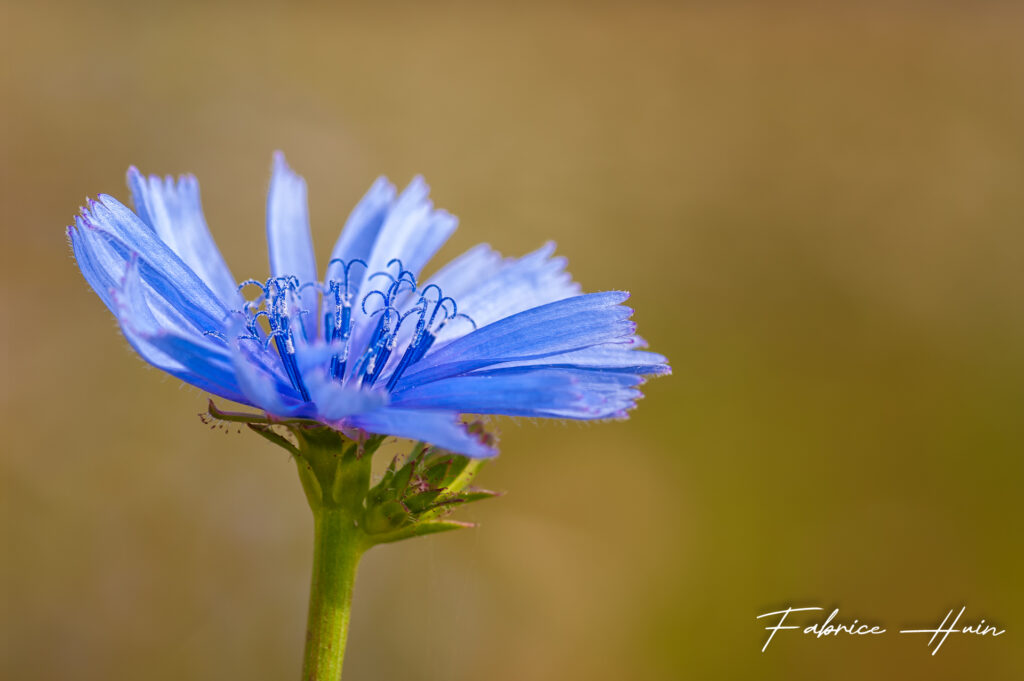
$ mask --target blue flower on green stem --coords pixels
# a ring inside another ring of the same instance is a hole
[[[270,278],[238,282],[229,270],[205,225],[196,178],[145,177],[132,167],[127,175],[135,211],[106,194],[83,209],[68,233],[79,267],[88,282],[116,317],[127,340],[147,362],[214,395],[255,407],[278,419],[308,419],[353,435],[362,432],[421,440],[474,458],[492,455],[493,448],[464,428],[459,414],[491,414],[585,420],[623,417],[641,395],[637,388],[646,376],[670,372],[664,356],[644,351],[622,291],[582,294],[549,244],[522,258],[504,258],[485,244],[474,247],[425,279],[420,271],[456,228],[456,218],[431,204],[426,184],[417,177],[400,194],[384,177],[378,180],[350,214],[321,277],[318,273],[309,226],[305,182],[276,154],[266,210]]]

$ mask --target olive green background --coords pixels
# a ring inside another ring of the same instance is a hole
[[[197,419],[206,398],[136,359],[75,267],[63,231],[86,196],[107,192],[127,201],[123,172],[132,163],[151,173],[194,172],[201,180],[207,221],[238,278],[266,276],[263,208],[272,150],[281,149],[308,181],[316,252],[325,259],[347,212],[381,172],[401,183],[424,173],[437,203],[460,216],[461,227],[434,265],[481,241],[517,255],[555,238],[585,290],[630,288],[640,332],[673,363],[674,375],[652,381],[630,421],[601,424],[500,420],[503,455],[482,474],[482,483],[509,493],[463,514],[480,528],[373,550],[360,571],[345,679],[540,679],[1024,679],[1024,522],[1024,10],[1011,3],[596,4],[400,5],[33,3],[4,1],[2,156],[4,386],[0,675],[13,679],[295,679],[299,673],[311,552],[311,521],[291,462],[255,435],[210,431]],[[783,631],[764,655],[761,613],[785,605],[818,605],[889,628],[887,637],[819,640]],[[925,637],[895,635],[895,629],[936,625],[950,607],[1006,628],[1000,639],[953,637],[931,658]]]

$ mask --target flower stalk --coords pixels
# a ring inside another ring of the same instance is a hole
[[[359,562],[363,554],[374,545],[475,526],[471,524],[447,518],[454,508],[498,495],[494,492],[470,486],[483,462],[419,443],[405,457],[395,457],[371,488],[372,457],[385,438],[363,435],[356,440],[334,429],[305,420],[276,420],[262,415],[220,411],[212,401],[203,419],[244,425],[289,452],[293,458],[314,519],[314,551],[302,677],[303,681],[338,681],[341,676],[351,614],[352,596]],[[486,431],[481,421],[466,424],[467,432],[488,448],[497,444],[494,435]]]
[[[338,681],[341,676],[349,625],[353,590],[359,561],[365,549],[360,538],[361,532],[348,512],[341,508],[324,507],[314,510],[314,554],[302,676],[303,681]]]
[[[297,467],[314,519],[314,552],[302,676],[303,681],[338,681],[341,677],[350,619],[352,597],[359,560],[371,543],[361,525],[365,496],[369,486],[372,455],[382,438],[373,438],[369,441],[352,442],[336,431],[321,427],[294,427],[289,429],[297,443],[293,450]],[[250,424],[253,429],[276,443],[283,437],[266,426]]]

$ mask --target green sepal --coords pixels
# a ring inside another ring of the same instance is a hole
[[[388,490],[392,498],[400,498],[404,496],[416,466],[416,461],[414,458],[396,472]]]
[[[504,492],[498,492],[489,490],[474,488],[469,488],[459,493],[456,501],[459,503],[468,503],[503,496]]]
[[[503,493],[479,489],[474,489],[470,491],[465,490],[456,494],[450,493],[437,501],[418,516],[421,521],[428,521],[442,517],[455,510],[462,505],[503,495]]]
[[[413,517],[408,508],[398,501],[390,500],[367,509],[364,513],[364,531],[371,535],[384,534],[400,528],[412,522]]]
[[[456,493],[460,492],[468,487],[484,464],[486,460],[478,459],[465,459],[465,465],[461,466],[458,473],[450,481],[446,481],[446,488],[451,492]]]
[[[393,483],[399,458],[397,456],[392,459],[379,482],[368,491],[366,499],[368,505],[381,504],[390,498],[393,487]]]
[[[484,462],[417,442],[406,457],[394,457],[375,486],[370,486],[372,455],[384,441],[385,436],[373,435],[356,440],[342,432],[308,419],[280,419],[264,414],[250,414],[222,411],[210,400],[208,413],[209,418],[236,423],[244,423],[263,438],[286,450],[294,458],[302,486],[314,514],[327,513],[339,514],[352,529],[358,548],[361,552],[376,544],[471,527],[476,525],[446,518],[453,510],[466,504],[501,495],[497,492],[469,487]],[[492,445],[494,437],[484,432],[481,422],[466,427]]]
[[[443,519],[455,509],[465,504],[497,496],[495,492],[469,487],[483,462],[449,452],[427,447],[420,442],[403,462],[397,459],[391,462],[379,481],[367,494],[363,525],[370,543],[387,543],[401,539],[471,526],[471,524]]]
[[[445,490],[439,489],[433,489],[409,497],[404,503],[412,513],[418,514],[436,506],[435,502],[441,497]]]
[[[280,446],[290,452],[294,457],[300,457],[301,454],[297,447],[283,436],[273,431],[270,426],[250,422],[245,425],[252,430],[271,442]]]
[[[466,457],[450,457],[450,462],[445,470],[445,475],[441,484],[445,487],[450,489],[455,482],[459,477],[471,464],[473,460]]]
[[[406,539],[461,529],[475,528],[477,524],[445,519],[417,523],[389,533],[373,536],[373,544],[391,543]]]
[[[313,420],[297,418],[291,419],[278,419],[266,414],[254,414],[243,412],[232,412],[219,409],[211,398],[208,402],[208,415],[215,420],[238,423],[273,425],[302,425],[314,427],[323,427],[323,424]]]
[[[444,487],[450,479],[454,477],[450,472],[455,462],[455,457],[449,456],[437,457],[432,461],[428,461],[423,476],[424,480],[432,487]],[[465,457],[459,457],[466,461]]]

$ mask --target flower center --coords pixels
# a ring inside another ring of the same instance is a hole
[[[389,392],[405,372],[423,357],[435,342],[442,328],[457,319],[465,319],[476,329],[476,324],[469,316],[459,313],[456,302],[433,283],[419,289],[415,276],[396,259],[389,262],[386,270],[371,274],[363,279],[371,289],[360,298],[357,308],[363,315],[355,314],[353,308],[360,286],[351,282],[355,267],[368,267],[362,259],[348,261],[332,260],[330,264],[341,265],[342,277],[321,282],[301,282],[294,276],[271,277],[264,282],[249,280],[240,283],[237,290],[256,286],[261,293],[235,312],[243,317],[246,332],[238,338],[256,343],[264,350],[275,345],[290,382],[306,402],[311,398],[303,382],[296,355],[296,333],[305,344],[321,339],[337,347],[337,352],[332,355],[328,371],[334,381],[359,386],[373,386],[384,373],[394,355],[397,359],[385,385]],[[317,308],[322,312],[322,325],[309,336],[307,314],[317,318]],[[372,329],[363,344],[360,337],[360,324]],[[363,349],[351,364],[350,355],[357,343]],[[316,297],[305,295],[308,288],[317,291]],[[416,319],[412,328],[406,321]]]

